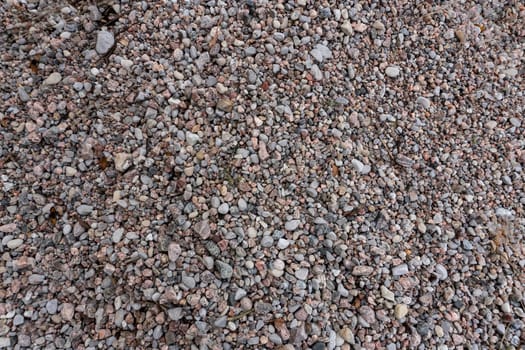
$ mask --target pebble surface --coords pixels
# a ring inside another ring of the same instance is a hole
[[[262,1],[145,1],[5,1],[0,3],[0,243],[0,348],[145,349],[453,349],[520,349],[525,343],[525,218],[524,41],[525,8],[518,2],[446,2],[366,1],[362,2]]]

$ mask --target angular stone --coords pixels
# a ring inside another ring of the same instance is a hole
[[[208,239],[211,233],[211,229],[208,220],[203,220],[196,224],[194,227],[195,232],[198,234],[201,239]]]
[[[114,157],[114,159],[115,169],[120,172],[123,172],[127,170],[131,165],[132,164],[131,159],[131,154],[127,153],[117,153]]]
[[[233,101],[227,98],[222,98],[217,102],[217,106],[216,106],[218,109],[228,113],[232,111],[233,109],[234,104]]]

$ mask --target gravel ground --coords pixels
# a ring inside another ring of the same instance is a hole
[[[0,4],[0,224],[0,347],[16,349],[377,349],[521,349],[525,343],[525,122],[523,118],[525,102],[525,7],[517,1],[316,1],[120,1],[115,3],[6,0]]]

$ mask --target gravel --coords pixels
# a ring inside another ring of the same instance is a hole
[[[0,247],[0,348],[324,349],[520,348],[525,342],[525,278],[524,105],[524,9],[519,2],[418,2],[285,2],[255,1],[194,3],[187,1],[28,1],[4,1],[0,5]]]

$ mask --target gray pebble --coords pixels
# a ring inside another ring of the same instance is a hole
[[[223,215],[228,213],[229,211],[229,205],[226,203],[222,203],[218,208],[218,212]]]
[[[310,55],[318,62],[321,63],[326,59],[332,58],[332,53],[330,49],[326,46],[321,44],[317,44],[314,49],[310,51]]]
[[[30,100],[30,96],[27,93],[24,87],[22,86],[21,85],[18,89],[18,95],[20,99],[22,102],[26,102]]]
[[[431,102],[428,98],[421,96],[419,96],[415,102],[421,106],[426,109],[430,108]]]
[[[179,307],[178,308],[174,308],[168,309],[168,317],[171,319],[169,320],[177,321],[181,319],[184,316],[183,309]]]
[[[181,279],[182,283],[187,287],[191,289],[196,287],[196,282],[194,278],[183,273]]]
[[[263,236],[261,239],[261,243],[260,241],[261,246],[266,248],[271,247],[274,243],[274,239],[270,236]]]
[[[121,240],[123,236],[124,230],[123,228],[119,228],[115,230],[112,235],[112,239],[113,243],[119,243]]]
[[[25,321],[23,316],[19,314],[17,314],[13,319],[13,325],[16,326],[22,325],[24,322]]]
[[[97,36],[95,50],[101,55],[106,54],[112,48],[115,43],[115,39],[113,34],[112,33],[108,31],[102,30],[97,33]]]
[[[87,205],[81,205],[77,207],[77,213],[82,216],[86,216],[91,214],[93,210],[93,206]]]
[[[46,310],[49,314],[53,315],[57,313],[58,307],[58,303],[57,299],[51,299],[53,300],[49,300],[46,304]]]
[[[307,279],[309,273],[309,269],[307,268],[299,268],[299,269],[295,271],[295,277],[300,280],[304,280],[303,281]]]
[[[221,279],[229,279],[232,277],[233,273],[233,268],[228,264],[222,261],[218,260],[216,261],[215,262],[215,266],[219,273]]]
[[[285,224],[285,229],[288,231],[294,231],[298,228],[300,224],[300,220],[298,220],[294,219],[294,220],[287,221]]]
[[[406,264],[400,264],[402,265],[395,266],[392,270],[392,274],[395,276],[399,276],[407,274],[409,272],[408,265]]]
[[[448,277],[448,273],[446,269],[443,265],[439,264],[438,263],[435,267],[435,271],[439,280],[446,280]]]
[[[388,76],[392,78],[395,78],[399,76],[400,72],[400,71],[399,67],[394,66],[390,66],[386,68],[385,73]]]
[[[199,142],[200,142],[200,138],[197,134],[187,131],[185,135],[186,141],[188,144],[188,145],[192,146]]]
[[[213,325],[218,328],[222,328],[226,327],[227,323],[227,316],[225,315],[226,316],[221,316],[214,321]]]

